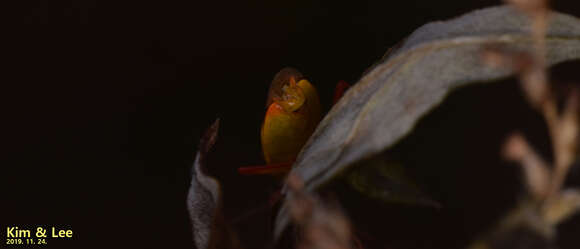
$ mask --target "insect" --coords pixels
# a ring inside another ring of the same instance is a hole
[[[278,175],[282,175],[289,170],[296,157],[315,129],[322,117],[321,106],[318,94],[316,89],[297,69],[286,67],[276,74],[270,86],[266,103],[266,112],[260,133],[262,149],[266,165],[262,166],[255,166],[243,167],[238,169],[239,173],[246,175],[265,174]],[[337,86],[335,96],[335,100],[340,97],[348,85],[342,81]]]

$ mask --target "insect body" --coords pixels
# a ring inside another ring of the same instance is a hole
[[[264,157],[267,164],[288,163],[294,161],[297,155],[316,127],[321,118],[321,108],[319,98],[315,87],[296,70],[291,68],[284,68],[275,76],[270,88],[267,103],[267,109],[261,131],[261,140]]]
[[[266,106],[266,112],[261,129],[261,140],[263,155],[267,165],[242,167],[238,169],[239,173],[245,175],[267,174],[274,175],[281,175],[289,171],[298,154],[322,118],[320,102],[316,88],[299,72],[295,69],[291,68],[285,68],[276,74],[270,86]],[[334,102],[335,104],[349,86],[346,82],[340,81],[335,90]]]

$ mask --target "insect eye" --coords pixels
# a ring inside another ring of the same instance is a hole
[[[282,98],[279,104],[281,104],[283,108],[287,111],[295,111],[297,110],[304,104],[305,100],[305,96],[301,89],[296,85],[295,84],[293,85],[285,85],[282,87],[283,95],[282,93]]]

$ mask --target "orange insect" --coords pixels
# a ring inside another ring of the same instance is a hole
[[[299,72],[295,69],[291,68],[285,68],[276,74],[270,86],[266,105],[267,111],[261,129],[261,141],[263,154],[267,165],[263,166],[252,166],[239,168],[239,172],[246,175],[261,174],[266,174],[281,175],[287,172],[296,158],[301,149],[313,132],[320,121],[322,116],[320,102],[316,88]],[[337,88],[341,96],[347,85],[342,80]]]

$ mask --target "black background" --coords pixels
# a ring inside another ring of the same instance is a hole
[[[263,117],[266,92],[273,75],[284,66],[293,66],[303,72],[317,87],[323,103],[329,104],[334,86],[341,79],[352,83],[390,47],[426,22],[451,18],[477,8],[499,4],[501,1],[416,1],[221,1],[213,2],[179,1],[59,1],[26,2],[12,10],[16,15],[8,21],[10,33],[4,34],[7,67],[3,82],[5,88],[4,119],[6,163],[3,162],[2,227],[15,225],[20,227],[53,226],[74,231],[74,239],[48,240],[51,247],[174,248],[192,248],[191,235],[185,203],[190,168],[200,135],[217,117],[221,117],[222,125],[212,170],[224,183],[227,214],[240,213],[262,203],[275,188],[272,179],[238,177],[236,167],[260,163],[259,127]],[[452,248],[461,248],[491,221],[437,232],[415,245],[423,248],[432,242],[439,249],[446,243]],[[519,182],[511,170],[506,175],[515,179],[503,185],[495,185],[494,191],[509,189],[500,199],[515,198]],[[580,5],[571,0],[552,3],[556,10],[580,16]],[[471,116],[484,132],[489,116]],[[502,98],[522,100],[515,86]],[[257,229],[251,236],[265,237],[268,229]],[[451,221],[452,225],[432,224],[429,229],[458,225]],[[462,230],[459,236],[434,237]],[[541,120],[529,110],[530,118],[541,124]],[[502,213],[506,209],[497,208],[492,216]],[[498,101],[494,108],[501,110],[503,105]],[[403,239],[421,241],[421,236]],[[545,143],[546,138],[537,138],[539,144]],[[502,208],[507,208],[513,202],[507,201]],[[434,194],[440,199],[453,198]],[[455,112],[452,107],[441,112]],[[505,109],[504,118],[512,116]],[[468,214],[457,218],[467,220]]]

